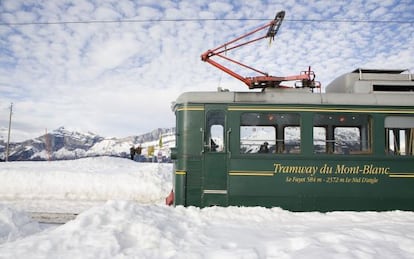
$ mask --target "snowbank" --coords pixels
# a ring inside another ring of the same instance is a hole
[[[7,198],[8,208],[0,204],[0,258],[171,258],[319,258],[414,258],[414,212],[370,212],[294,213],[277,208],[269,209],[258,207],[231,207],[227,208],[215,207],[201,209],[193,207],[167,207],[161,203],[171,187],[171,175],[172,165],[161,164],[139,163],[117,158],[89,158],[73,161],[0,163],[0,197]],[[66,224],[44,230],[24,212],[12,208],[20,197],[26,199],[41,211],[57,198],[60,205],[66,206],[67,199],[72,200],[72,208],[82,213]],[[112,199],[100,205],[80,209],[75,206],[82,206],[86,199]],[[36,203],[37,199],[43,199],[43,203]]]
[[[10,208],[0,204],[0,244],[7,242],[11,242],[17,239],[23,238],[23,237],[37,233],[41,231],[41,229],[38,223],[33,221],[25,212]]]
[[[172,164],[159,164],[137,163],[127,159],[110,157],[98,157],[75,160],[42,162],[20,162],[0,163],[0,200],[66,200],[82,201],[133,200],[142,203],[159,203],[164,201],[165,197],[171,190]]]
[[[109,201],[103,206],[95,207],[81,214],[74,220],[53,230],[47,230],[19,240],[0,245],[0,257],[7,258],[178,258],[342,258],[412,258],[414,254],[414,212],[368,212],[358,213],[352,212],[316,213],[294,213],[275,208],[271,209],[259,208],[240,208],[236,207],[222,208],[214,207],[202,209],[197,208],[171,207],[160,205],[143,205],[126,201]]]

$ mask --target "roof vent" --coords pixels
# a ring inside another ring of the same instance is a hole
[[[334,80],[327,86],[326,91],[327,93],[331,92],[336,93],[361,93],[384,92],[414,92],[414,84],[413,75],[408,70],[400,69],[363,69],[359,68],[349,73],[343,75]]]

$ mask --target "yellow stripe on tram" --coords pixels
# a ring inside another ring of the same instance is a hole
[[[286,112],[290,111],[293,112],[302,112],[306,111],[317,112],[333,112],[338,113],[342,112],[347,113],[397,113],[414,114],[414,110],[408,109],[371,109],[373,108],[365,109],[342,108],[314,107],[281,107],[275,106],[271,107],[257,106],[231,106],[227,109],[230,111],[275,111],[275,112],[279,111]]]
[[[414,178],[414,173],[393,173],[389,174],[389,177],[394,178]]]
[[[204,111],[204,107],[202,106],[184,106],[186,107],[181,107],[176,110],[178,111]]]
[[[274,172],[272,171],[229,171],[229,175],[232,176],[274,176]]]

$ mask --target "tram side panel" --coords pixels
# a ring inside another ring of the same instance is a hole
[[[275,158],[270,156],[259,159],[251,157],[231,160],[232,169],[229,173],[229,205],[280,207],[294,211],[306,211],[361,210],[414,210],[414,195],[412,174],[398,172],[412,172],[412,160],[402,158],[398,163],[395,159],[373,158],[356,159],[348,156],[341,159],[330,157],[321,158],[320,162],[310,158]],[[251,164],[264,164],[267,170],[259,170]]]
[[[391,210],[395,209],[414,210],[414,191],[413,152],[406,148],[405,155],[392,155],[385,151],[388,144],[392,146],[390,150],[401,153],[395,145],[396,139],[387,144],[384,135],[386,128],[385,118],[390,118],[385,114],[375,114],[369,117],[370,129],[360,128],[362,142],[371,144],[367,145],[359,143],[361,150],[354,152],[335,153],[335,145],[327,140],[322,154],[313,140],[309,144],[309,139],[303,139],[300,147],[302,151],[296,154],[279,153],[274,149],[268,153],[260,153],[254,149],[249,153],[242,152],[242,133],[237,129],[240,125],[240,120],[236,120],[239,115],[233,116],[232,129],[232,156],[229,162],[229,205],[258,206],[272,207],[276,206],[295,211],[309,211],[316,210],[321,211],[344,210]],[[413,135],[411,126],[403,130],[389,129],[394,134],[399,134],[406,139],[398,142],[414,143],[409,134]],[[301,131],[313,132],[317,120],[301,119]],[[334,114],[330,113],[326,118],[331,121],[338,117],[338,122],[343,123],[346,114]],[[393,122],[403,119],[405,124],[411,121],[411,117],[399,117],[394,118]],[[354,121],[357,119],[354,115],[347,115]],[[255,130],[259,130],[265,124],[261,123]],[[306,116],[316,117],[312,112]],[[326,128],[332,128],[327,121]],[[330,137],[335,137],[331,133],[326,135]],[[265,114],[267,119],[272,114]],[[332,127],[337,122],[332,122]],[[370,136],[365,136],[368,131]],[[312,133],[306,135],[312,137]]]
[[[204,111],[203,106],[198,106],[196,107],[181,107],[176,110],[176,135],[176,147],[177,157],[175,161],[174,190],[174,201],[175,205],[194,206],[201,206],[201,187],[202,167],[201,152],[203,148],[202,137],[203,137]]]

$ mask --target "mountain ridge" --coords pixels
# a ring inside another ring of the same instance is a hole
[[[51,132],[40,136],[36,138],[30,139],[20,142],[16,142],[10,143],[9,161],[34,161],[57,160],[65,160],[85,157],[102,156],[107,156],[128,157],[130,147],[140,145],[144,148],[151,146],[156,147],[162,135],[165,140],[166,139],[168,144],[162,148],[164,153],[169,152],[169,146],[175,146],[175,137],[175,128],[157,128],[150,132],[135,136],[130,136],[121,138],[113,137],[107,138],[91,132],[82,133],[84,132],[67,130],[65,127],[59,127]],[[4,140],[0,139],[0,160],[5,160],[6,152],[6,144]]]

